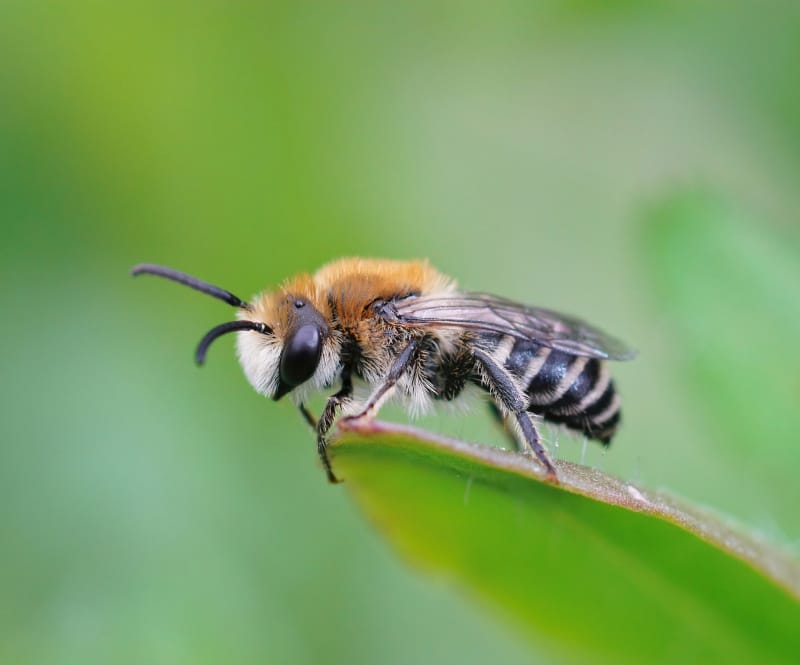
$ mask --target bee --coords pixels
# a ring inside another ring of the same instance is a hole
[[[216,298],[238,309],[236,320],[213,327],[200,341],[194,357],[202,365],[211,344],[222,335],[237,332],[237,356],[249,382],[256,391],[276,401],[290,393],[304,418],[315,431],[318,455],[330,482],[337,482],[327,455],[328,435],[337,417],[372,418],[389,398],[399,397],[413,410],[422,410],[435,401],[456,401],[469,385],[485,391],[519,451],[534,455],[543,466],[547,479],[557,482],[556,471],[536,428],[540,419],[559,424],[608,446],[621,421],[620,399],[605,361],[630,359],[635,354],[618,340],[577,319],[542,308],[527,306],[491,295],[459,290],[455,281],[434,269],[426,262],[347,258],[328,263],[312,275],[301,274],[247,302],[226,290],[170,268],[149,264],[136,265],[132,275],[149,274],[169,279]],[[330,395],[318,419],[304,405],[311,392],[335,387],[339,389]],[[354,387],[359,384],[371,390],[365,400],[356,399]]]

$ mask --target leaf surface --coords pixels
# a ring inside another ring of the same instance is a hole
[[[722,522],[719,518],[581,466],[557,461],[560,484],[546,483],[535,460],[512,453],[437,436],[417,429],[379,422],[344,421],[331,452],[334,467],[361,508],[399,552],[414,563],[458,582],[500,609],[539,646],[564,662],[619,663],[796,663],[800,648],[800,566],[786,555]]]

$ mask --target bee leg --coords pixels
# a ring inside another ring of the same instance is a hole
[[[519,424],[525,438],[527,442],[533,450],[540,462],[545,466],[548,478],[557,482],[557,474],[554,466],[547,453],[541,443],[538,431],[532,422],[531,417],[527,411],[523,411],[514,414]]]
[[[317,421],[314,416],[306,406],[305,404],[299,404],[298,408],[302,416],[306,422],[312,429],[316,431],[317,427]]]
[[[329,483],[334,484],[341,482],[334,474],[327,453],[327,440],[323,437],[317,437],[317,449],[318,455],[321,461]]]
[[[413,363],[416,360],[420,345],[418,341],[412,340],[403,350],[395,360],[384,381],[372,394],[364,407],[360,413],[347,417],[355,420],[374,416],[399,379],[403,374]]]
[[[490,413],[496,421],[512,444],[514,449],[518,452],[525,452],[526,450],[524,445],[515,434],[513,429],[509,424],[499,407],[493,402],[489,402],[488,405]]]
[[[497,364],[488,354],[481,350],[477,349],[472,352],[484,370],[484,378],[496,400],[506,410],[516,419],[526,443],[532,450],[545,469],[548,479],[557,481],[557,474],[554,466],[542,444],[536,429],[527,410],[527,399],[504,369]]]
[[[308,422],[315,428],[317,436],[317,451],[329,482],[334,483],[340,482],[333,473],[327,453],[327,434],[335,420],[337,412],[343,402],[352,397],[353,387],[349,371],[345,370],[342,374],[342,388],[328,399],[319,420],[315,422],[312,415],[301,405],[301,411]]]

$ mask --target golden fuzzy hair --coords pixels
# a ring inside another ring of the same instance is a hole
[[[303,273],[284,282],[277,290],[259,295],[253,302],[253,308],[247,316],[268,323],[279,337],[290,328],[294,299],[302,298],[310,302],[325,319],[332,317],[331,302],[335,303],[336,313],[344,328],[358,326],[368,306],[376,300],[383,299],[387,300],[412,294],[423,295],[440,292],[452,292],[456,287],[455,282],[430,266],[427,261],[399,261],[379,259],[343,258],[324,265],[313,275]]]

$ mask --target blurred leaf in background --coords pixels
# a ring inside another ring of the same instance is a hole
[[[687,389],[684,409],[705,417],[706,438],[717,445],[719,458],[728,457],[740,489],[738,498],[725,507],[776,531],[772,537],[800,542],[797,508],[800,503],[800,486],[796,481],[800,463],[800,352],[797,347],[800,340],[800,247],[791,237],[782,240],[767,227],[743,218],[716,196],[700,193],[677,195],[652,210],[645,226],[645,255],[666,334],[675,340],[676,369]],[[714,468],[705,470],[712,477]]]
[[[794,4],[585,2],[421,4],[184,3],[5,0],[0,6],[0,285],[3,313],[0,400],[0,661],[41,663],[446,662],[525,662],[538,658],[519,637],[445,586],[408,573],[354,511],[344,492],[323,483],[310,436],[289,404],[271,404],[251,392],[232,358],[230,339],[214,349],[202,373],[191,362],[191,349],[204,331],[230,315],[223,306],[169,284],[129,280],[126,269],[142,260],[171,264],[246,296],[340,255],[424,256],[466,286],[580,315],[640,348],[640,359],[618,367],[627,424],[608,455],[592,447],[586,461],[722,508],[758,527],[797,537],[797,520],[759,489],[759,506],[742,506],[743,460],[710,435],[709,423],[687,399],[687,377],[674,369],[684,341],[667,334],[663,318],[644,275],[637,212],[645,202],[679,184],[707,183],[756,221],[772,220],[782,237],[796,238],[800,167],[799,6]],[[472,439],[500,441],[481,408],[472,417],[428,419],[426,425]],[[562,436],[557,454],[577,460],[582,443]]]

